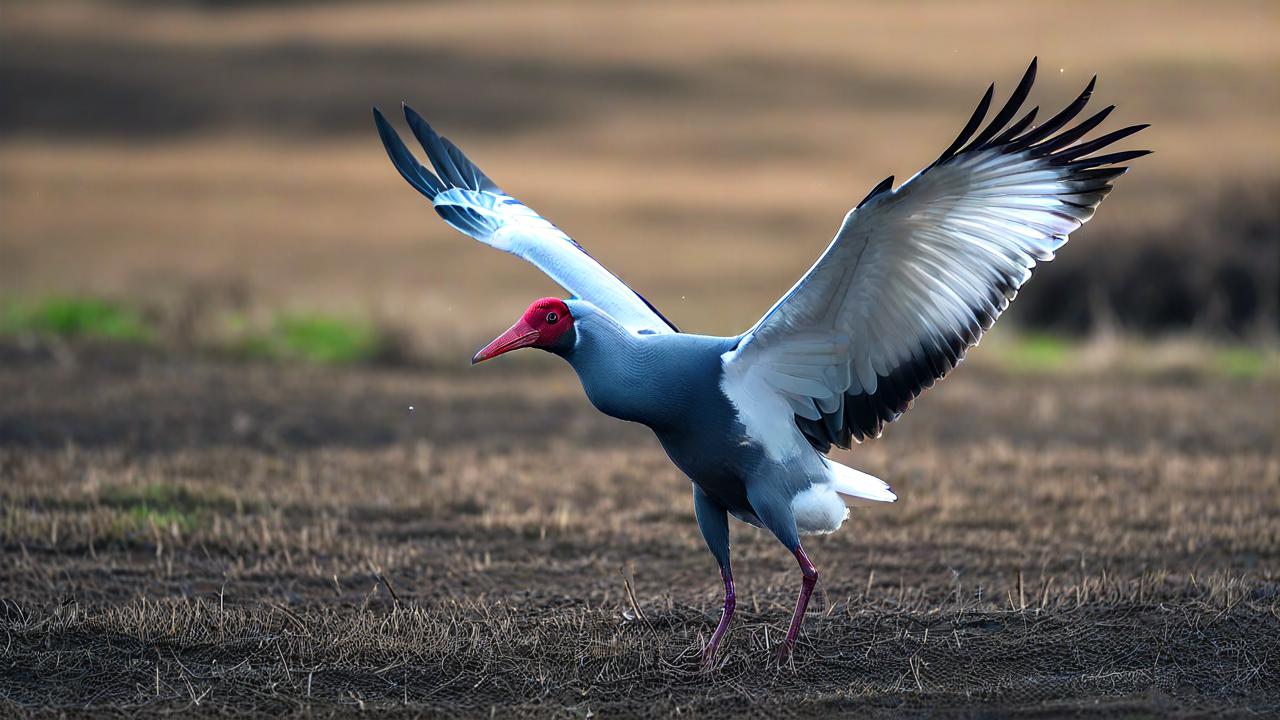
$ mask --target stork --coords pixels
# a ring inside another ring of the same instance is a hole
[[[1009,99],[984,127],[995,89],[992,83],[963,129],[937,160],[897,187],[889,176],[846,214],[833,241],[804,276],[747,331],[727,337],[684,333],[556,226],[503,190],[407,105],[407,124],[424,149],[432,168],[420,164],[376,107],[376,126],[394,166],[450,226],[484,243],[526,259],[571,295],[534,301],[513,326],[475,354],[473,364],[522,348],[536,348],[561,356],[574,368],[592,405],[607,415],[649,426],[673,462],[691,481],[696,522],[722,576],[725,601],[720,619],[703,651],[704,663],[712,664],[736,609],[727,516],[769,531],[796,558],[802,575],[800,594],[779,654],[792,653],[818,573],[801,543],[801,535],[831,533],[845,522],[851,497],[891,503],[897,499],[887,483],[827,458],[829,451],[873,438],[910,408],[915,398],[954,369],[1008,305],[1038,263],[1050,261],[1072,232],[1088,221],[1128,162],[1150,151],[1098,152],[1148,126],[1134,125],[1085,141],[1115,106],[1067,127],[1087,106],[1097,77],[1064,110],[1035,126],[1036,107],[1015,120],[1036,78],[1034,59]]]

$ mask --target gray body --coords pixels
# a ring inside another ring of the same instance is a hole
[[[728,532],[726,512],[750,524],[769,529],[790,550],[800,545],[791,507],[792,498],[818,480],[803,468],[786,465],[769,459],[758,443],[748,436],[721,384],[723,369],[722,355],[732,349],[741,338],[685,334],[638,334],[630,332],[588,303],[571,299],[568,304],[574,319],[575,338],[572,346],[559,351],[577,372],[587,397],[599,411],[616,418],[643,424],[652,429],[670,458],[693,482],[697,521],[707,543],[722,568],[728,568]]]

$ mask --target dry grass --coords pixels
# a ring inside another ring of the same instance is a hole
[[[435,714],[725,713],[814,716],[837,710],[890,715],[936,708],[1158,713],[1227,707],[1275,712],[1280,621],[1279,460],[1274,381],[1242,382],[1210,377],[1010,376],[967,367],[928,396],[882,439],[842,459],[890,480],[902,498],[898,505],[859,509],[842,533],[809,541],[823,583],[793,668],[769,668],[766,653],[784,627],[798,582],[794,564],[770,538],[748,527],[733,528],[741,613],[719,672],[699,674],[696,656],[718,613],[717,578],[693,520],[687,485],[644,430],[597,416],[563,368],[488,369],[467,373],[285,367],[184,361],[138,351],[91,349],[63,368],[39,354],[8,346],[0,373],[0,534],[6,656],[0,691],[8,709],[330,713],[360,707]],[[619,568],[632,576],[643,620],[632,610]]]
[[[448,600],[425,606],[380,600],[369,605],[295,611],[283,606],[228,607],[214,599],[139,602],[102,611],[86,610],[71,602],[39,618],[11,604],[5,608],[15,652],[34,657],[28,671],[51,682],[34,684],[12,699],[62,711],[114,708],[145,712],[307,714],[362,710],[478,716],[581,716],[594,713],[655,717],[691,711],[703,716],[825,716],[838,711],[893,717],[945,707],[956,713],[994,707],[1031,709],[1049,715],[1081,712],[1119,716],[1219,710],[1249,698],[1260,711],[1274,710],[1276,618],[1245,600],[1233,578],[1212,578],[1193,585],[1152,579],[1160,594],[1131,589],[1059,604],[1055,595],[1026,609],[980,610],[967,603],[906,603],[858,598],[830,605],[793,664],[768,669],[763,662],[779,632],[770,616],[786,611],[775,605],[743,611],[734,641],[741,645],[712,676],[698,670],[698,627],[709,622],[705,609],[679,605],[650,605],[651,625],[626,619],[616,605],[585,607],[554,599],[506,602]],[[131,657],[129,662],[102,663],[112,657]],[[80,694],[94,693],[87,708]]]

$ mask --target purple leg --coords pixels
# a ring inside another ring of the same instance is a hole
[[[708,668],[712,665],[719,646],[731,622],[736,606],[736,597],[731,572],[726,568],[721,571],[725,589],[723,610],[721,618],[703,654],[703,666]]]
[[[803,573],[802,586],[788,632],[783,644],[779,649],[779,657],[783,658],[791,653],[800,630],[810,598],[818,578],[818,572],[805,553],[802,547],[798,546],[793,551]]]

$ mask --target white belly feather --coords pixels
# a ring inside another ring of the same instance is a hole
[[[791,502],[791,508],[800,534],[824,534],[832,532],[839,528],[848,516],[849,510],[845,503],[830,484],[815,484],[795,495]]]

